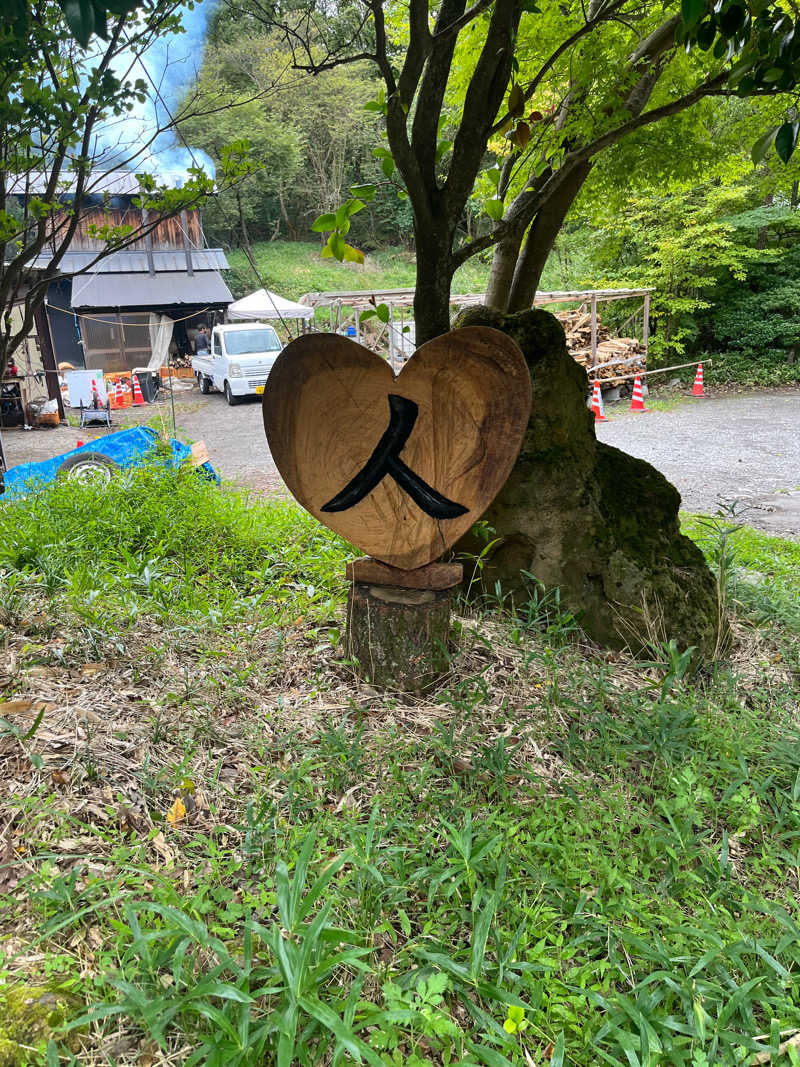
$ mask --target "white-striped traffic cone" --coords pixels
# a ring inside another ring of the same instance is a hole
[[[595,416],[595,423],[609,421],[605,415],[602,394],[598,379],[594,382],[591,409]]]
[[[650,409],[645,408],[641,381],[640,377],[637,375],[634,382],[630,410],[631,412],[642,413],[647,413]]]
[[[695,397],[706,398],[704,390],[703,365],[704,364],[700,363],[698,365],[691,395]]]

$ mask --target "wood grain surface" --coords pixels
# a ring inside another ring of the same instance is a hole
[[[520,448],[530,412],[532,384],[520,348],[507,335],[487,327],[468,327],[453,331],[421,346],[396,377],[385,360],[344,336],[329,334],[307,334],[287,345],[271,370],[263,398],[264,425],[272,457],[289,490],[312,515],[368,554],[404,571],[418,568],[438,558],[478,519],[507,479]],[[401,464],[451,504],[465,510],[454,518],[429,515],[388,472],[357,502],[343,510],[324,511],[368,466],[391,426],[390,395],[408,412],[416,408],[412,427],[398,455]]]
[[[349,581],[368,585],[387,586],[409,589],[432,590],[449,590],[460,584],[463,579],[463,565],[459,563],[434,562],[412,570],[405,570],[388,565],[371,557],[362,557],[346,563],[346,576]]]

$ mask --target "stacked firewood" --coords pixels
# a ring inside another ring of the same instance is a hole
[[[599,379],[605,385],[611,386],[622,384],[622,377],[646,369],[646,359],[641,342],[634,338],[614,338],[610,336],[610,330],[597,319],[597,365],[590,377]],[[565,331],[567,348],[574,359],[590,372],[592,365],[591,338],[591,312],[580,309],[555,312]],[[604,364],[617,364],[614,366],[604,366]],[[618,362],[632,360],[626,364]]]

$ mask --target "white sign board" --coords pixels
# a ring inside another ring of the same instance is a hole
[[[105,405],[107,397],[102,371],[98,370],[78,370],[66,371],[64,377],[68,388],[70,407],[79,408],[82,400],[84,407],[93,407],[93,382],[101,404]]]

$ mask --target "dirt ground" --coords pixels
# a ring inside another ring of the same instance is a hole
[[[714,514],[720,506],[739,500],[737,514],[750,525],[784,537],[800,539],[800,390],[769,391],[761,390],[694,400],[677,397],[668,409],[637,416],[626,412],[627,403],[608,410],[611,421],[597,426],[598,439],[651,462],[680,490],[686,510]],[[202,396],[190,380],[175,394],[176,420],[179,432],[193,441],[204,440],[215,468],[223,476],[264,495],[286,492],[266,445],[259,402],[254,399],[230,408],[219,393]],[[98,434],[63,426],[59,429],[30,431],[10,430],[3,433],[9,466],[44,459],[71,450],[79,440],[89,440]],[[158,403],[114,414],[115,430],[143,421],[172,433],[172,416],[169,396],[163,393]]]

